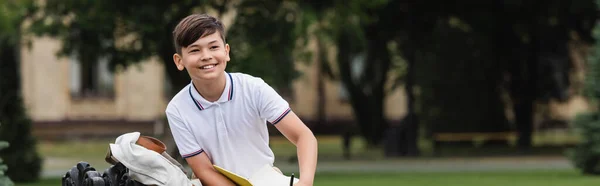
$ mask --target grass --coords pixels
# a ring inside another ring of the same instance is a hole
[[[52,175],[62,174],[81,161],[89,162],[97,171],[101,172],[110,166],[104,161],[105,155],[110,143],[114,143],[114,139],[94,139],[92,140],[53,141],[40,141],[37,147],[39,152],[44,158],[43,170],[53,172]],[[319,137],[319,161],[341,161],[343,156],[340,138],[324,136],[326,137]],[[297,160],[296,155],[296,147],[283,137],[273,137],[271,140],[271,146],[279,162],[291,161],[295,162]],[[357,142],[352,145],[351,150],[356,157],[364,157],[361,159],[375,159],[384,157],[380,150],[370,151],[364,150],[364,144],[361,139],[357,137],[353,140]]]
[[[557,185],[568,185],[572,186],[585,185],[595,185],[591,183],[600,183],[600,179],[583,176],[574,171],[536,171],[534,172],[487,172],[483,173],[469,172],[443,173],[370,173],[365,174],[351,173],[326,173],[318,174],[315,180],[315,185],[339,186],[366,185],[425,185],[432,186],[441,185],[445,186],[462,185],[484,185],[488,186],[501,185],[529,186],[540,185],[550,186]],[[109,143],[113,143],[115,139],[95,139],[93,140],[53,141],[39,141],[38,150],[45,158],[52,157],[49,161],[45,161],[44,170],[66,171],[79,161],[87,161],[98,170],[102,171],[109,165],[103,161]],[[491,148],[456,147],[445,147],[441,149],[443,156],[464,156],[468,157],[498,155],[507,155],[514,153],[515,149],[511,147]],[[343,152],[341,138],[337,136],[318,136],[319,144],[319,162],[334,161],[343,161]],[[360,136],[352,139],[351,151],[353,160],[377,160],[384,159],[383,152],[380,148],[368,149]],[[283,137],[271,137],[270,145],[276,156],[276,160],[296,160],[296,148]],[[60,185],[60,178],[47,178],[31,184],[17,184],[17,186],[33,186]],[[535,153],[561,154],[563,150],[559,148],[545,150],[537,147],[531,150]]]
[[[336,161],[343,160],[343,155],[342,138],[335,136],[318,136],[319,156],[319,161]],[[350,147],[350,151],[353,157],[359,159],[375,160],[384,158],[383,151],[379,149],[367,149],[366,144],[362,138],[358,137],[354,137]],[[283,137],[276,136],[278,137],[271,137],[270,144],[271,148],[276,156],[276,159],[287,158],[296,158],[296,147],[288,141]]]
[[[115,139],[93,139],[95,140],[75,141],[42,141],[38,146],[38,151],[42,154],[49,157],[56,157],[83,160],[93,162],[98,159],[101,164],[103,162],[109,143],[113,143]],[[319,144],[319,160],[330,161],[342,159],[343,155],[343,151],[340,137],[330,136],[318,136]],[[270,145],[277,158],[288,158],[296,156],[296,147],[283,137],[276,136],[270,138]],[[363,157],[363,159],[373,159],[384,158],[381,150],[365,150],[365,143],[361,138],[355,137],[352,141],[351,151],[354,156],[359,157]]]
[[[600,181],[599,177],[584,176],[574,171],[529,171],[527,172],[465,172],[443,173],[371,173],[364,174],[354,173],[333,173],[319,174],[316,176],[314,185],[337,186],[389,185],[405,185],[409,186],[416,185],[439,186],[504,186],[508,185],[515,186],[588,186],[597,185]],[[17,186],[51,186],[60,185],[60,179],[58,178],[40,180],[40,182],[28,184],[17,184]]]
[[[410,173],[388,174],[339,174],[319,175],[315,185],[340,186],[379,185],[412,185],[443,186],[478,186],[482,185],[491,186],[504,186],[508,185],[515,186],[566,186],[564,185],[574,186],[595,185],[600,182],[600,178],[582,176],[576,172],[568,171],[538,171],[536,172],[489,172],[479,173],[475,172],[437,173]]]
[[[37,146],[40,153],[47,156],[57,157],[72,158],[95,158],[99,157],[103,158],[106,153],[110,143],[114,143],[114,139],[95,139],[93,140],[84,140],[62,141],[41,141],[39,145]]]
[[[53,142],[51,141],[42,141],[38,147],[40,153],[46,156],[77,159],[94,162],[96,160],[102,164],[109,143],[114,142],[114,139],[95,139],[82,141],[81,140]],[[515,153],[515,148],[511,147],[476,148],[472,147],[443,147],[438,151],[443,156],[478,156],[501,155],[510,155]],[[341,137],[337,136],[318,136],[319,146],[319,161],[337,161],[343,159],[343,151]],[[544,155],[542,154],[562,155],[565,150],[561,147],[538,147],[542,145],[551,145],[564,143],[568,141],[572,141],[571,137],[563,135],[544,135],[538,134],[534,136],[534,146],[530,154]],[[372,160],[384,159],[383,151],[379,148],[366,149],[366,144],[362,138],[357,136],[353,138],[350,149],[353,159]],[[277,159],[282,159],[295,158],[296,154],[296,149],[294,145],[281,136],[272,136],[270,142],[271,148],[275,154]],[[431,146],[428,141],[421,140],[419,144],[424,156],[433,156],[433,151]]]
[[[114,141],[114,139],[95,139],[93,140],[53,141],[41,141],[38,147],[38,151],[46,158],[43,169],[48,170],[53,170],[56,172],[66,171],[80,161],[86,161],[96,168],[97,170],[102,171],[109,166],[104,160],[108,145]],[[508,147],[478,148],[461,146],[457,147],[448,147],[439,148],[439,157],[471,157],[494,156],[527,155],[527,154],[538,155],[557,155],[562,156],[564,153],[564,148],[560,147],[556,148],[551,147],[549,148],[536,147],[526,154],[517,151],[516,148]],[[318,136],[319,146],[319,162],[337,162],[344,161],[341,138],[337,136]],[[352,138],[352,144],[350,149],[352,156],[352,160],[358,160],[375,161],[385,159],[383,152],[380,148],[367,149],[364,140],[359,137]],[[294,163],[297,161],[296,154],[296,147],[283,137],[275,136],[271,138],[270,145],[276,156],[276,161]],[[430,152],[424,151],[422,158],[426,158],[433,157]]]
[[[56,186],[61,185],[61,179],[59,178],[49,178],[47,179],[41,179],[40,181],[33,183],[24,183],[18,184],[20,183],[15,184],[15,186]]]

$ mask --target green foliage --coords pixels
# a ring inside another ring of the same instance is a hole
[[[0,141],[6,141],[12,145],[0,152],[0,156],[10,169],[7,170],[6,175],[16,182],[22,182],[38,180],[41,169],[41,159],[35,149],[36,141],[31,134],[31,122],[25,110],[21,96],[19,66],[20,42],[20,26],[25,17],[30,13],[32,2],[26,0],[20,1],[0,0],[0,18],[1,22],[0,39]]]
[[[585,96],[589,99],[591,104],[597,107],[594,112],[579,114],[574,122],[575,129],[581,137],[581,142],[575,147],[567,152],[572,162],[579,170],[585,174],[589,174],[600,175],[600,114],[598,111],[599,106],[598,101],[600,94],[599,84],[600,80],[600,43],[596,43],[593,48],[592,54],[589,58],[585,84]],[[600,24],[596,23],[595,27],[592,33],[594,38],[600,39]],[[597,0],[597,6],[600,7],[600,0]]]
[[[573,148],[568,151],[568,155],[575,167],[579,169],[582,173],[587,174],[600,175],[600,118],[598,113],[587,113],[578,115],[574,123],[577,130],[576,130],[581,136],[581,142],[577,146]]]
[[[591,102],[592,104],[596,105],[596,109],[600,109],[600,105],[598,101],[600,100],[600,44],[596,43],[593,47],[591,54],[587,62],[588,63],[585,82],[584,92],[586,96]],[[592,36],[596,39],[600,39],[600,23],[596,23],[596,24],[592,32]],[[600,7],[600,0],[597,0],[598,3]]]
[[[228,32],[227,40],[231,47],[231,53],[232,61],[228,65],[229,71],[239,71],[261,77],[268,83],[273,86],[278,88],[284,94],[290,92],[284,92],[291,90],[291,81],[300,75],[295,69],[294,62],[294,53],[297,35],[295,31],[296,27],[296,21],[299,16],[299,11],[293,3],[282,1],[245,0],[240,2],[237,6],[237,17]]]
[[[0,152],[0,156],[6,163],[10,169],[8,169],[7,174],[11,179],[17,182],[28,182],[38,180],[40,175],[42,160],[36,150],[36,141],[31,132],[31,121],[27,117],[24,109],[14,108],[16,110],[9,112],[4,112],[0,114],[15,114],[11,117],[4,117],[0,118],[1,125],[0,128],[0,140],[7,141],[12,145],[6,149]],[[9,104],[12,106],[19,105],[18,103],[23,101],[20,99],[15,99],[16,104]]]
[[[24,17],[30,12],[33,7],[33,1],[27,0],[18,1],[14,0],[0,0],[0,41],[13,44],[18,44],[18,37],[13,37],[19,33],[19,26]]]
[[[93,63],[102,57],[108,58],[113,69],[118,65],[125,66],[136,63],[160,53],[161,50],[172,48],[171,35],[172,30],[179,20],[188,15],[193,13],[194,8],[200,8],[207,1],[181,1],[177,2],[167,1],[154,1],[141,3],[132,1],[90,1],[68,0],[49,0],[43,5],[39,5],[39,16],[32,17],[31,31],[37,34],[55,37],[64,43],[58,55],[69,55],[76,53],[82,63]]]
[[[94,63],[100,58],[105,58],[109,60],[111,69],[117,70],[156,56],[164,63],[166,72],[172,85],[171,93],[175,93],[190,82],[187,73],[178,71],[173,64],[171,56],[175,53],[172,40],[172,32],[176,24],[186,16],[196,13],[208,13],[216,17],[221,18],[233,10],[237,10],[237,16],[232,25],[225,25],[228,29],[227,40],[231,47],[232,60],[227,70],[240,71],[262,77],[277,88],[288,86],[293,78],[298,75],[294,70],[292,55],[294,47],[295,36],[293,32],[296,13],[290,6],[291,2],[283,1],[267,1],[249,0],[238,2],[211,0],[147,1],[90,1],[68,0],[47,0],[44,6],[40,5],[38,12],[40,16],[33,16],[30,30],[39,35],[47,35],[57,38],[62,41],[63,45],[58,55],[69,55],[76,54],[82,63]]]
[[[497,61],[489,59],[494,55],[494,46],[490,44],[493,38],[480,32],[469,32],[453,25],[457,22],[467,23],[458,17],[448,16],[434,26],[431,35],[426,40],[424,50],[432,53],[419,53],[420,59],[417,63],[416,81],[422,89],[419,98],[420,104],[423,111],[421,121],[429,125],[429,129],[435,132],[477,132],[504,131],[509,130],[504,114],[504,106],[496,88],[501,76],[502,71]]]
[[[8,168],[3,162],[2,158],[0,156],[0,185],[5,186],[12,186],[14,185],[10,179],[6,174],[5,174]],[[4,141],[0,141],[0,152],[3,148],[4,149],[10,145],[8,143]]]

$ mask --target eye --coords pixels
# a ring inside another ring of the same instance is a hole
[[[196,49],[193,49],[189,51],[191,52],[189,53],[194,52],[198,52],[200,50]]]
[[[215,49],[219,48],[219,46],[211,46],[210,49]]]

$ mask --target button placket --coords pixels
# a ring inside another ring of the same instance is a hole
[[[217,124],[220,129],[221,129],[220,132],[228,133],[227,132],[227,126],[225,125],[224,118],[224,114],[221,106],[219,105],[221,104],[216,104],[216,110],[217,110],[215,114],[218,121]]]

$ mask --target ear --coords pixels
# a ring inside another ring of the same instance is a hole
[[[178,70],[183,71],[185,67],[182,61],[182,57],[177,53],[176,52],[173,56],[173,60]]]
[[[227,62],[231,61],[230,60],[230,54],[229,56],[230,50],[230,46],[227,44],[225,44],[226,59]]]

